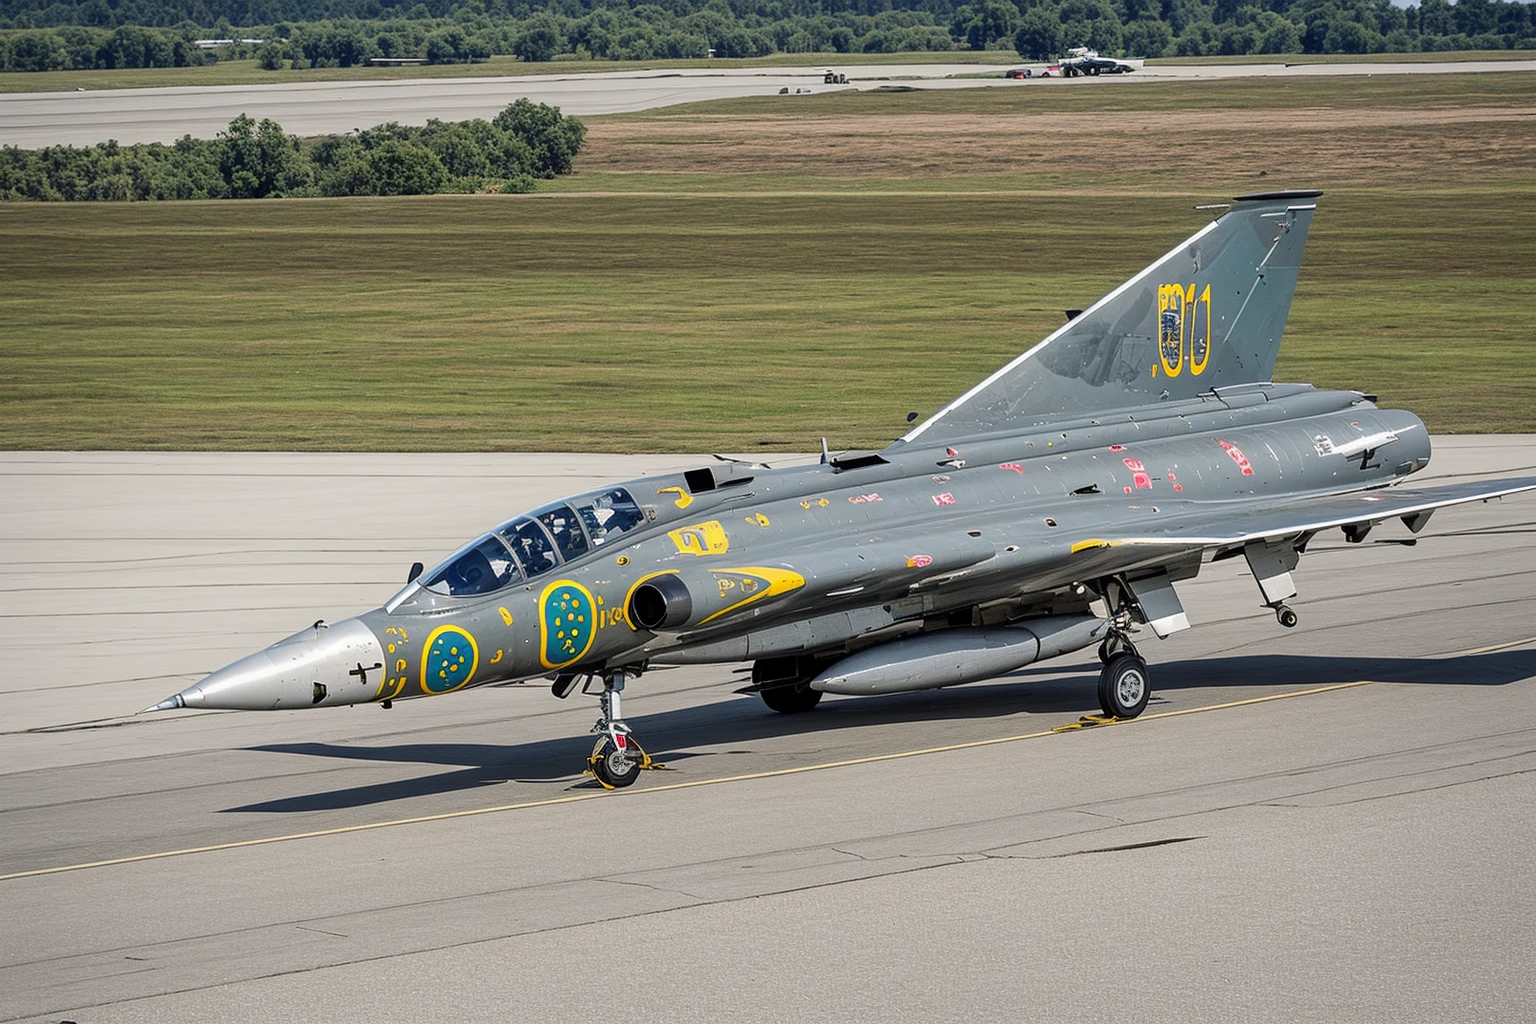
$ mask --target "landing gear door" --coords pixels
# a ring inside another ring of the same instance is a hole
[[[1159,638],[1165,638],[1173,633],[1190,628],[1190,623],[1167,572],[1159,572],[1154,575],[1127,582],[1147,624]]]
[[[1267,607],[1275,607],[1298,594],[1290,574],[1299,562],[1299,556],[1291,538],[1277,543],[1267,543],[1263,541],[1252,541],[1245,545],[1244,554]]]

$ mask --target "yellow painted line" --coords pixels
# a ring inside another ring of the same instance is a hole
[[[1497,652],[1504,650],[1536,643],[1536,637],[1529,637],[1524,639],[1496,644],[1452,653],[1439,656],[1445,658],[1464,657]]]
[[[1133,722],[1173,717],[1209,711],[1213,711],[1280,700],[1363,686],[1372,684],[1375,680],[1359,680],[1350,682],[1330,685],[1299,691],[1295,691],[1194,708],[1169,711],[1140,716],[1136,719],[1115,721],[1107,724],[1122,725]]]
[[[2,881],[235,849],[520,810],[559,805],[623,795],[638,796],[807,773],[984,747],[1058,735],[1057,728],[1029,733],[870,756],[825,763],[611,792],[604,790],[541,800],[346,826],[322,830],[209,845],[0,875]],[[1153,720],[1264,703],[1368,685],[1374,681],[1363,680],[1198,707],[1143,715],[1135,719],[1108,721],[1094,728],[1129,725]]]

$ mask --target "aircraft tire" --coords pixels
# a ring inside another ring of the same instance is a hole
[[[1146,662],[1135,654],[1120,654],[1113,657],[1101,671],[1098,690],[1101,709],[1105,715],[1123,719],[1135,718],[1144,710],[1150,698],[1150,681]]]
[[[591,770],[600,783],[607,788],[613,789],[624,788],[634,783],[642,770],[642,759],[619,751],[611,739],[604,739],[594,753],[590,762]]]
[[[767,707],[776,712],[783,714],[803,713],[814,709],[820,701],[823,695],[822,691],[812,689],[808,685],[797,684],[793,685],[773,687],[759,691],[759,695]]]

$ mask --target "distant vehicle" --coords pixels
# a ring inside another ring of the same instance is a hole
[[[848,80],[846,74],[837,73],[832,70],[827,70],[824,74],[824,84],[848,84]]]
[[[1005,79],[1028,79],[1032,77],[1033,73],[1031,69],[1026,68],[1020,69],[1011,69],[1005,72]]]
[[[1138,69],[1134,64],[1109,58],[1102,57],[1094,51],[1086,47],[1073,47],[1068,52],[1068,57],[1060,60],[1049,68],[1046,73],[1056,71],[1064,77],[1072,77],[1080,75],[1120,74],[1133,72]]]

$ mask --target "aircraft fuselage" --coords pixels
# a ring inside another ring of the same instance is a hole
[[[1256,500],[1352,491],[1386,484],[1427,465],[1431,447],[1421,420],[1407,412],[1379,409],[1359,394],[1280,385],[964,442],[961,448],[913,446],[894,454],[773,470],[729,464],[619,484],[643,510],[645,520],[607,543],[584,537],[586,552],[535,575],[522,571],[490,592],[455,595],[418,578],[382,607],[334,625],[312,628],[222,670],[181,695],[186,706],[276,709],[386,701],[440,694],[478,685],[657,662],[731,662],[809,653],[836,655],[935,622],[1010,620],[1057,609],[1040,594],[1055,594],[1061,607],[1082,608],[1071,586],[1096,575],[1097,533],[1188,514],[1197,504],[1206,516]]]

